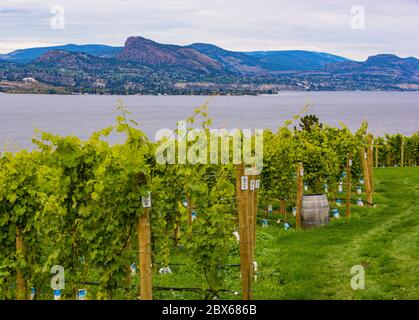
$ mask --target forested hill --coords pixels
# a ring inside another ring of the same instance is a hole
[[[226,50],[211,44],[197,43],[187,46],[163,44],[141,37],[131,37],[127,39],[124,47],[116,47],[101,45],[68,45],[52,47],[24,49],[0,56],[0,91],[30,90],[40,84],[49,88],[65,88],[68,92],[115,93],[129,94],[134,93],[161,93],[184,94],[217,92],[223,94],[274,93],[283,90],[419,90],[419,60],[415,58],[402,58],[389,54],[382,54],[370,57],[364,62],[354,61],[328,53],[296,50],[292,51],[270,51],[238,52]]]

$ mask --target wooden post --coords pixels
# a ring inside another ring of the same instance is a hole
[[[252,270],[253,280],[254,278],[256,282],[257,275],[256,272],[258,271],[256,270],[255,270],[253,262],[255,261],[254,257],[256,248],[256,244],[257,224],[257,216],[259,211],[258,202],[258,190],[260,186],[260,176],[256,174],[255,178],[255,182],[254,201],[254,219],[253,234],[253,238],[252,259]],[[252,294],[252,300],[253,298],[253,291]]]
[[[180,227],[179,229],[179,222],[177,218],[175,218],[174,221],[174,241],[173,243],[175,247],[177,247],[179,243],[180,232],[179,231]]]
[[[138,218],[137,225],[137,233],[139,250],[140,280],[140,296],[141,300],[152,300],[152,279],[151,256],[151,243],[150,220],[150,208],[144,208],[143,214]]]
[[[260,176],[256,175],[254,177],[255,188],[253,192],[253,205],[254,213],[253,211],[254,216],[253,235],[253,251],[252,253],[254,257],[254,253],[256,244],[256,229],[257,223],[258,205],[258,189],[256,185],[256,181],[260,178],[258,177]]]
[[[239,221],[240,249],[241,282],[243,295],[243,300],[250,300],[253,296],[252,292],[251,277],[252,264],[250,252],[250,229],[248,215],[248,195],[249,183],[248,178],[244,174],[244,165],[242,164],[236,166],[236,192]]]
[[[377,143],[376,142],[375,149],[375,167],[378,168],[379,166],[379,147]]]
[[[255,195],[254,197],[255,191],[255,177],[252,175],[248,175],[249,187],[247,191],[248,193],[247,201],[248,199],[247,205],[248,203],[248,213],[250,237],[250,255],[251,263],[253,263],[254,250],[255,236],[254,237],[256,223],[255,208],[255,201],[254,203]]]
[[[286,215],[286,203],[285,199],[280,199],[280,214],[284,216]]]
[[[253,267],[254,255],[256,240],[257,211],[257,194],[256,181],[258,177],[254,169],[245,170],[245,175],[248,176],[249,181],[248,196],[248,213],[250,237],[250,259],[252,275],[253,275]],[[250,299],[252,299],[252,293],[249,294],[251,295]]]
[[[187,215],[188,213],[187,222],[188,228],[191,228],[192,226],[192,207],[191,198],[188,193],[187,196]]]
[[[301,228],[301,209],[302,205],[303,187],[303,180],[304,170],[303,165],[301,162],[298,166],[297,175],[297,191],[296,210],[296,224],[297,228]]]
[[[401,166],[403,169],[404,165],[404,136],[402,136],[401,147]]]
[[[17,287],[16,296],[17,300],[26,300],[27,298],[27,284],[22,272],[18,266],[16,274],[16,289]],[[23,239],[22,228],[17,226],[16,231],[16,250],[17,256],[25,257],[26,251],[26,250]]]
[[[131,265],[127,266],[127,278],[128,288],[131,288],[132,280],[132,275],[131,277],[132,272]],[[132,247],[131,238],[129,237],[127,241],[126,247],[124,251],[128,252],[129,253],[131,251]]]
[[[365,148],[361,148],[361,159],[363,167],[363,171],[364,181],[366,189],[367,201],[368,202],[367,205],[371,206],[372,202],[372,197],[370,179],[369,168],[368,163],[368,159],[367,161],[368,156],[367,151],[366,153]]]
[[[267,219],[269,216],[269,204],[271,203],[270,198],[266,201],[265,199],[266,216]]]
[[[374,188],[373,169],[373,150],[374,152],[373,145],[373,136],[374,135],[370,134],[368,136],[368,159],[368,170],[369,174],[370,188],[372,194],[374,192]]]
[[[351,190],[352,186],[351,182],[351,171],[352,163],[351,156],[348,154],[346,167],[347,187],[346,207],[346,217],[350,217],[351,213],[350,211],[351,203]]]

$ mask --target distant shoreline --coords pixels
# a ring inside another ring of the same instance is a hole
[[[366,92],[375,93],[408,93],[419,92],[419,90],[308,90],[306,91],[302,90],[289,90],[285,91],[281,91],[277,93],[243,94],[226,94],[220,93],[212,94],[208,93],[196,94],[172,94],[174,93],[166,94],[143,94],[137,93],[133,94],[107,93],[55,93],[33,92],[0,92],[0,95],[34,95],[57,96],[141,96],[158,97],[195,96],[199,97],[200,96],[207,97],[212,96],[235,97],[242,97],[249,96],[253,97],[260,96],[280,96],[287,93],[320,93],[324,92],[331,93],[352,93],[357,92],[368,93]]]

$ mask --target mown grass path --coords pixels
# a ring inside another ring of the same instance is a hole
[[[254,290],[256,299],[419,299],[419,168],[387,168],[375,170],[375,184],[376,188],[375,201],[377,207],[372,209],[353,207],[353,217],[338,220],[323,228],[309,231],[283,231],[273,227],[258,230],[256,257],[260,271]],[[365,290],[352,290],[350,283],[352,276],[350,271],[353,265],[363,265],[365,269]]]

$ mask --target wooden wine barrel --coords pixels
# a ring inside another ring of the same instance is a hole
[[[329,223],[330,219],[330,209],[328,200],[326,195],[303,195],[302,199],[301,220],[302,226],[304,229],[317,228]]]

